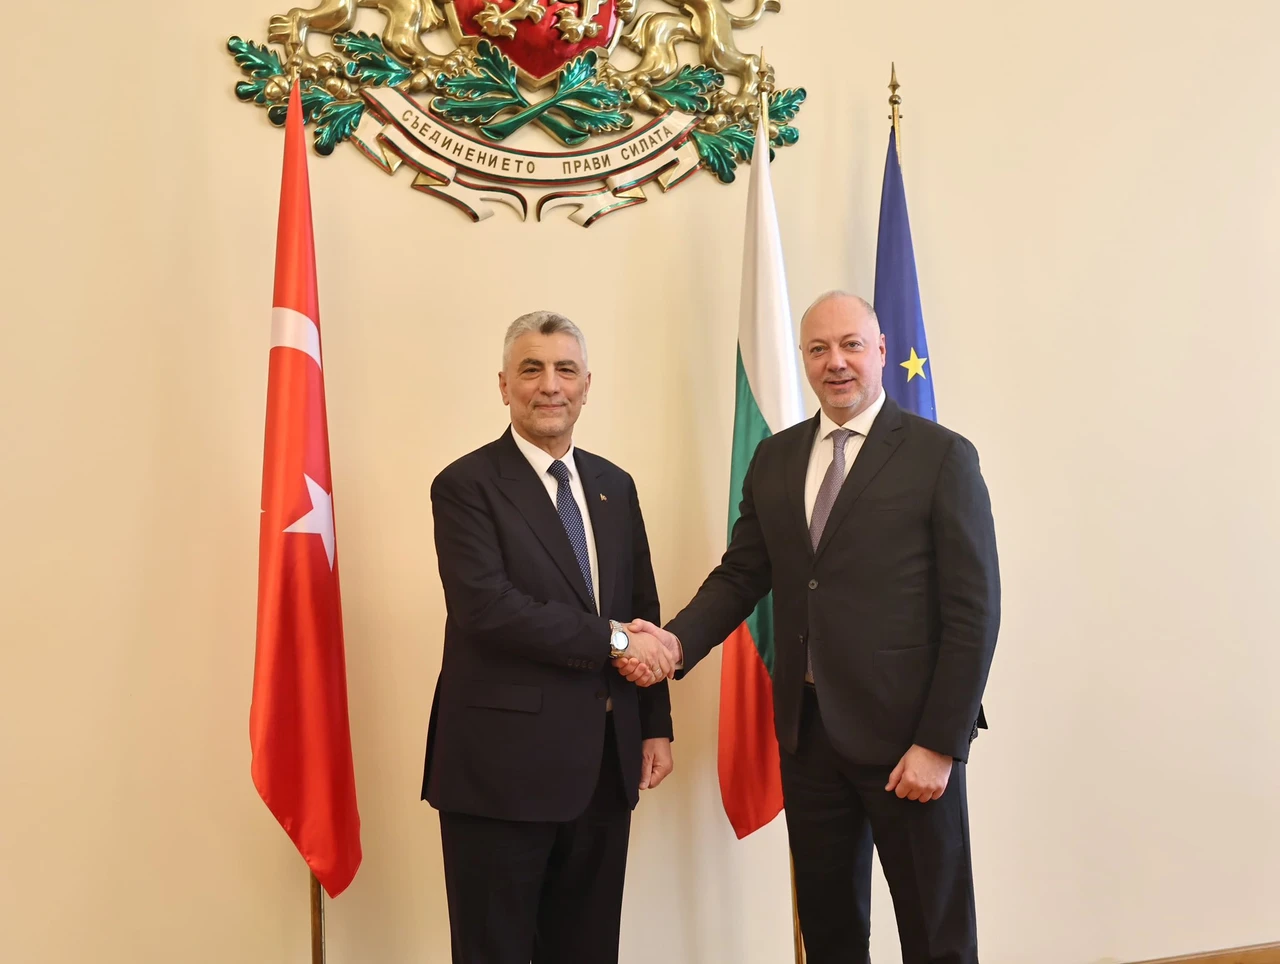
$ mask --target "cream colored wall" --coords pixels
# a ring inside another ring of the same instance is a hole
[[[766,46],[784,81],[808,86],[799,146],[782,153],[774,175],[795,309],[832,285],[871,293],[889,59],[903,81],[906,173],[942,420],[978,444],[996,508],[1005,583],[1005,620],[987,702],[993,729],[978,742],[971,771],[972,825],[984,959],[989,964],[1089,964],[1280,938],[1280,650],[1270,601],[1278,573],[1280,446],[1275,433],[1280,199],[1280,16],[1269,2],[880,4],[793,0],[743,41]],[[304,868],[251,789],[246,729],[253,653],[257,514],[280,139],[258,112],[234,101],[227,36],[263,38],[272,3],[132,5],[76,4],[69,28],[33,7],[8,46],[0,447],[3,790],[0,797],[0,958],[16,962],[303,961],[308,919]],[[435,816],[416,793],[443,616],[431,539],[428,482],[446,462],[498,434],[505,424],[494,383],[501,327],[518,312],[547,305],[568,313],[588,329],[595,382],[578,441],[626,466],[638,480],[667,613],[686,601],[722,547],[744,188],[703,178],[585,231],[562,219],[520,225],[505,211],[479,227],[344,149],[312,169],[364,865],[350,892],[330,906],[331,962],[444,962],[448,941]],[[624,962],[768,964],[791,959],[782,823],[739,845],[721,816],[714,774],[717,669],[714,663],[675,688],[677,774],[637,812],[624,918]],[[876,962],[897,960],[889,903],[878,893]]]

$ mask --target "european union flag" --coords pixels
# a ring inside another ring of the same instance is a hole
[[[887,357],[883,381],[888,395],[904,409],[936,422],[935,399],[902,174],[897,151],[896,134],[891,128],[882,189],[875,281],[874,305],[886,342]]]

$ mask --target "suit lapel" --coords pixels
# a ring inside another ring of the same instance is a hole
[[[820,556],[832,539],[835,532],[866,487],[884,466],[903,440],[901,409],[890,399],[886,398],[884,404],[860,450],[840,490],[824,528],[815,556]]]
[[[813,550],[811,537],[809,531],[805,498],[806,479],[814,441],[820,422],[820,412],[808,421],[809,430],[795,432],[791,450],[785,455],[786,477],[787,511],[798,527],[803,543],[811,555]]]
[[[499,448],[499,487],[516,507],[567,579],[584,606],[590,608],[590,602],[583,577],[567,534],[544,484],[516,445],[508,429]]]
[[[584,490],[592,526],[597,556],[598,578],[597,595],[601,615],[608,616],[616,581],[616,568],[618,548],[621,544],[619,529],[624,503],[622,492],[606,491],[604,475],[598,460],[588,453],[575,449],[575,459]]]

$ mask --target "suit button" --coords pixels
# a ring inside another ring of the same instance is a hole
[[[588,662],[585,668],[592,670],[596,669],[596,664],[593,662]]]
[[[598,700],[602,700],[607,698],[607,691],[602,688],[597,690],[595,695]]]
[[[808,584],[808,588],[811,590],[816,590],[818,587],[818,581],[815,579],[811,579]]]

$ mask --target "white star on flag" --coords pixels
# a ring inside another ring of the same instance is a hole
[[[311,510],[284,530],[284,532],[314,534],[320,535],[326,552],[330,569],[333,568],[335,549],[335,537],[331,495],[310,477],[304,474],[312,505]]]

